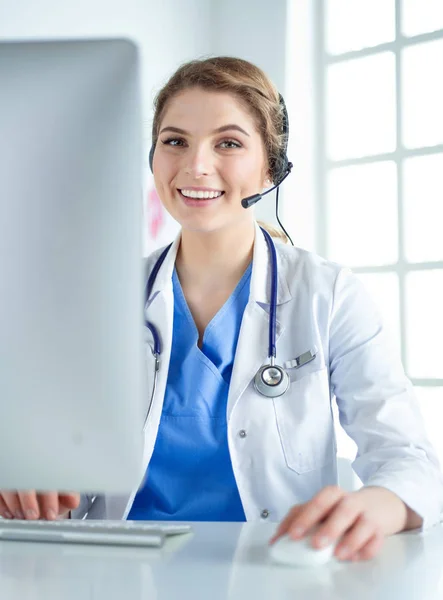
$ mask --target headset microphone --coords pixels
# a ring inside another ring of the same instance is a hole
[[[269,189],[264,192],[250,196],[241,200],[242,207],[246,209],[249,208],[260,200],[261,200],[263,196],[270,193],[279,187],[288,176],[292,170],[293,164],[289,162],[287,165],[287,171],[283,178],[278,182],[278,184]]]

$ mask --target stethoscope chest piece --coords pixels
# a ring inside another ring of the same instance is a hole
[[[282,367],[271,364],[267,364],[262,366],[256,374],[254,380],[254,386],[257,392],[264,396],[271,398],[278,397],[284,394],[288,389],[290,382],[288,374]]]

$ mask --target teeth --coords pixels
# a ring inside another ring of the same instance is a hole
[[[198,191],[182,189],[181,192],[184,196],[191,198],[200,199],[209,199],[216,198],[222,195],[223,191]]]

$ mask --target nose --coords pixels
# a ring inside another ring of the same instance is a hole
[[[185,172],[196,179],[210,175],[211,175],[214,169],[212,154],[209,148],[204,144],[199,144],[190,149],[186,156]]]

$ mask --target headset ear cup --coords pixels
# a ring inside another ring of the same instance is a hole
[[[149,164],[151,172],[153,173],[153,160],[155,149],[155,145],[154,143],[151,147],[149,154]]]
[[[287,153],[289,130],[289,121],[286,107],[283,96],[279,93],[279,98],[282,114],[282,133],[284,137],[284,144],[275,160],[273,167],[273,175],[274,185],[276,185],[282,181],[288,170],[289,164]]]
[[[273,184],[276,185],[281,178],[280,157],[280,156],[275,159],[272,170],[272,174]]]
[[[273,177],[274,185],[277,185],[283,178],[286,174],[288,169],[288,160],[286,152],[282,152],[275,161],[273,169]]]

